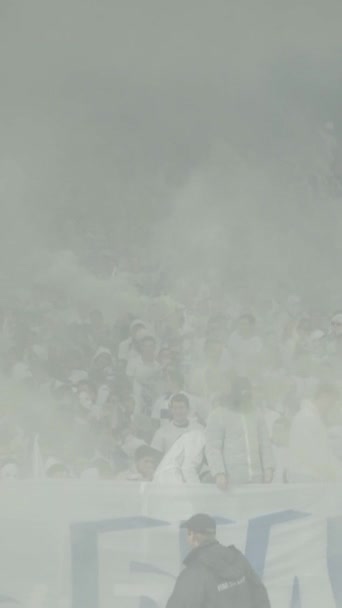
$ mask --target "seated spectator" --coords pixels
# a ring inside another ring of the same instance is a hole
[[[160,458],[160,454],[150,446],[142,445],[136,449],[134,457],[134,464],[127,470],[120,473],[116,478],[119,481],[152,481],[156,469]]]
[[[246,378],[239,378],[234,381],[229,399],[224,401],[221,405],[213,410],[208,418],[206,433],[206,454],[210,471],[220,489],[226,490],[230,483],[268,483],[272,481],[274,466],[274,461],[271,443],[266,424],[262,413],[256,406],[253,399],[251,383]]]
[[[199,430],[202,428],[200,424],[190,419],[190,406],[188,397],[183,393],[176,393],[171,399],[169,408],[170,410],[170,420],[158,430],[156,432],[151,443],[151,446],[164,454],[166,453],[180,436],[192,430]]]

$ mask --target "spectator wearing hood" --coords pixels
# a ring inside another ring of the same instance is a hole
[[[96,351],[92,359],[89,373],[89,377],[92,382],[97,386],[107,382],[113,380],[115,376],[115,368],[112,353],[108,348],[101,346]]]
[[[190,418],[196,420],[205,420],[207,415],[207,409],[205,400],[184,390],[184,375],[177,369],[170,368],[164,375],[164,385],[166,389],[156,401],[153,406],[151,416],[161,427],[170,420],[170,403],[171,399],[176,393],[184,393],[189,401],[190,413]]]

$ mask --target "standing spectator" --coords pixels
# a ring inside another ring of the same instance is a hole
[[[150,416],[154,402],[160,394],[162,385],[162,374],[160,365],[156,358],[156,339],[151,335],[146,334],[139,342],[139,356],[133,359],[128,363],[127,370],[127,376],[133,379],[133,388],[136,405],[136,414],[140,414]]]
[[[270,439],[265,421],[261,412],[254,404],[251,385],[247,379],[241,378],[234,381],[228,403],[224,403],[212,411],[208,419],[206,434],[206,453],[209,467],[218,487],[223,490],[227,489],[230,483],[271,483],[274,469],[274,461]]]
[[[184,561],[185,567],[177,579],[173,592],[167,604],[167,608],[271,608],[266,588],[242,553],[232,545],[225,547],[216,540],[216,521],[207,514],[198,513],[182,524],[182,528],[186,529],[188,543],[192,549]]]
[[[242,376],[251,376],[258,372],[260,368],[261,359],[264,354],[264,348],[263,343],[257,332],[256,318],[251,314],[243,314],[238,320],[236,329],[231,335],[228,344],[228,350],[232,359],[236,374]]]
[[[225,383],[225,378],[230,368],[230,359],[227,352],[224,348],[222,341],[219,337],[212,335],[206,339],[204,346],[204,363],[192,372],[190,380],[190,385],[193,392],[204,399],[209,403],[213,395],[221,391]]]

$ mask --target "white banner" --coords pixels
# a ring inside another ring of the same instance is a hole
[[[0,606],[10,605],[11,600],[30,608],[114,608],[156,608],[164,605],[172,589],[187,550],[184,533],[179,531],[179,523],[196,512],[205,512],[214,516],[218,524],[218,538],[224,544],[234,544],[244,552],[267,586],[273,608],[342,608],[342,486],[299,485],[245,486],[224,494],[211,486],[161,486],[150,484],[68,481],[23,482],[7,481],[0,485]]]

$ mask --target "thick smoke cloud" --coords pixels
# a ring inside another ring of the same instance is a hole
[[[0,144],[2,217],[2,273],[20,282],[27,273],[27,255],[33,256],[32,271],[41,252],[65,246],[65,225],[70,221],[85,227],[105,223],[111,227],[114,247],[129,250],[139,245],[164,258],[169,267],[192,269],[199,259],[217,268],[234,283],[257,283],[265,277],[271,282],[289,283],[289,289],[300,289],[317,298],[317,284],[333,290],[339,234],[340,212],[335,192],[329,187],[329,151],[325,154],[320,133],[328,121],[333,122],[337,140],[341,129],[339,110],[342,93],[340,83],[340,2],[274,5],[265,2],[234,5],[225,2],[180,4],[105,2],[96,7],[91,3],[35,2],[24,5],[3,2],[1,12],[2,135]],[[183,247],[172,248],[177,234]]]

